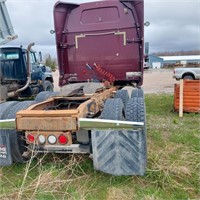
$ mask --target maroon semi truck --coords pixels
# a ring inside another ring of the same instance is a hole
[[[11,155],[1,159],[0,165],[7,165],[13,162],[26,162],[34,152],[39,153],[51,152],[58,153],[80,153],[88,154],[93,158],[94,169],[115,175],[145,175],[147,155],[146,144],[146,118],[144,98],[144,94],[141,87],[143,80],[143,28],[144,24],[143,20],[144,6],[142,0],[108,0],[81,4],[57,2],[54,8],[54,18],[56,42],[59,70],[60,75],[59,82],[61,89],[60,93],[47,95],[40,93],[40,101],[26,109],[17,112],[15,122],[15,129],[11,130],[1,130],[1,136],[10,134],[10,139],[6,138],[2,139],[2,145]],[[14,148],[12,144],[16,144]]]
[[[57,53],[60,76],[60,86],[70,83],[92,81],[102,81],[107,78],[98,73],[98,71],[94,66],[94,62],[104,69],[104,71],[113,75],[115,85],[130,85],[135,83],[138,85],[142,85],[143,61],[143,1],[129,1],[110,0],[106,1],[95,2],[78,5],[77,4],[57,3],[54,8],[54,19],[56,39]]]

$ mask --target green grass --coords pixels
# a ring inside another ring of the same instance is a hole
[[[15,127],[15,122],[0,122],[0,129],[13,129],[11,128],[15,129],[16,125]]]
[[[200,199],[199,171],[200,163],[200,136],[199,132],[200,124],[200,114],[184,113],[184,118],[179,118],[177,113],[173,112],[173,95],[161,95],[146,95],[147,117],[148,162],[147,169],[145,176],[125,176],[117,177],[105,174],[94,170],[92,162],[87,156],[79,155],[41,155],[29,163],[25,164],[15,164],[9,167],[4,167],[0,168],[0,199],[39,199],[43,200],[60,199],[76,199],[101,200],[142,199],[146,200],[175,199],[179,200],[194,199]]]

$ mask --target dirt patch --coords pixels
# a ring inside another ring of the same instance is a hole
[[[112,187],[108,189],[107,196],[106,200],[129,200],[134,199],[134,195],[133,191],[129,188],[120,188]]]
[[[173,93],[174,91],[174,84],[178,82],[176,80],[172,78],[173,74],[173,70],[171,69],[151,69],[144,72],[144,82],[143,86],[145,93]]]

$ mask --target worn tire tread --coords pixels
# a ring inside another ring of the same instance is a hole
[[[129,98],[128,91],[126,90],[117,90],[116,95],[115,93],[115,98],[119,98],[122,99],[122,100],[124,104],[124,106],[125,106]]]
[[[2,103],[0,105],[0,119],[6,119],[4,118],[5,114],[9,108],[17,104],[19,102],[17,101],[10,101]]]
[[[140,150],[141,148],[140,134],[138,131],[134,131],[118,130],[120,131],[112,130],[104,130],[106,131],[98,130],[92,130],[92,136],[93,158],[94,168],[98,170],[102,171],[106,173],[118,176],[121,175],[144,175],[144,167],[145,163],[143,162],[143,158],[141,162],[141,154]],[[102,114],[102,118],[105,119],[120,120],[119,116],[122,115],[122,109],[118,109],[123,105],[121,99],[114,100],[108,99],[104,107]],[[120,114],[117,112],[121,112]]]
[[[131,98],[138,98],[139,97],[144,98],[144,93],[143,89],[138,88],[134,88],[136,89],[133,89],[131,94]]]
[[[15,104],[14,104],[7,109],[4,113],[2,117],[4,119],[14,119],[16,117],[16,113],[21,110],[23,110],[27,108],[31,105],[34,104],[34,101],[24,101],[22,102],[18,102]]]

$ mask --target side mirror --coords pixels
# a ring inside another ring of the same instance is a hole
[[[43,65],[41,68],[43,72],[46,72],[46,67]]]
[[[50,30],[50,34],[55,34],[55,30]]]
[[[147,20],[144,24],[145,27],[146,25],[146,27],[150,26],[150,22],[148,21]]]

